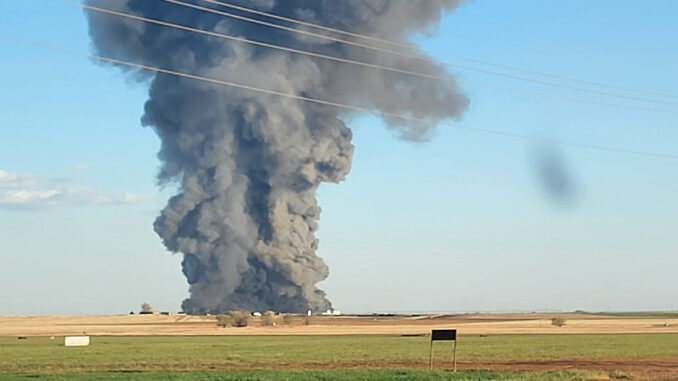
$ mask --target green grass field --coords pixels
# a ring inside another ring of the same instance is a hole
[[[371,381],[389,380],[402,381],[535,381],[581,381],[591,379],[594,375],[589,373],[577,372],[559,372],[538,374],[530,373],[518,373],[508,372],[502,373],[486,371],[463,371],[456,373],[444,371],[400,370],[333,370],[329,371],[246,371],[212,372],[199,371],[193,372],[118,372],[96,373],[50,374],[0,375],[0,380],[39,380],[46,381],[69,380],[127,380],[131,379],[145,381],[169,380],[208,381],[352,381],[358,380]]]
[[[63,347],[63,338],[29,338],[25,340],[0,337],[0,379],[26,379],[27,375],[43,374],[41,379],[58,380],[60,373],[103,372],[99,379],[168,379],[166,374],[152,372],[183,371],[207,371],[176,379],[214,380],[249,379],[255,380],[304,379],[303,374],[269,373],[250,374],[252,378],[242,378],[246,374],[237,374],[239,378],[230,378],[229,373],[211,373],[215,371],[236,371],[266,369],[279,371],[366,368],[420,368],[426,366],[428,359],[428,337],[369,336],[210,336],[206,337],[93,337],[91,347]],[[497,361],[602,359],[657,359],[678,357],[678,334],[649,334],[645,335],[555,335],[471,337],[460,337],[458,349],[459,361],[466,363],[483,363]],[[465,378],[450,378],[451,374],[414,371],[409,379],[417,380],[498,379],[525,379],[523,375],[459,373]],[[351,379],[392,379],[393,374],[365,370],[348,376],[340,371],[319,379],[317,374],[308,379],[346,380]],[[447,343],[436,343],[435,352],[438,363],[450,360],[451,346]],[[552,374],[553,380],[577,378],[571,374]],[[76,374],[69,374],[70,379],[78,379]],[[116,373],[142,371],[152,373]],[[89,373],[87,380],[97,375]]]

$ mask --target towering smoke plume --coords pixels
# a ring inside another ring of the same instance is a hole
[[[178,182],[180,192],[172,198],[153,225],[169,251],[183,253],[183,271],[190,285],[190,296],[182,305],[190,314],[238,309],[297,312],[330,308],[330,303],[316,285],[328,276],[328,267],[316,254],[319,208],[314,194],[322,182],[340,183],[349,172],[353,153],[352,134],[344,122],[349,113],[337,108],[196,81],[164,74],[132,72],[133,79],[151,83],[142,123],[153,128],[161,139],[159,182]],[[96,54],[227,81],[422,118],[426,122],[387,121],[404,139],[423,140],[442,119],[458,118],[469,103],[453,81],[435,81],[248,45],[89,11],[90,32]],[[241,0],[234,3],[329,26],[407,43],[407,34],[423,30],[439,21],[443,12],[456,8],[460,0]],[[433,63],[336,43],[232,19],[159,0],[87,0],[90,5],[280,45],[441,76],[445,71]],[[205,5],[211,5],[197,0],[184,0]]]

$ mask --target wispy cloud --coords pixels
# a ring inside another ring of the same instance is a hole
[[[68,166],[70,169],[75,170],[86,170],[90,168],[90,166],[88,163],[84,163],[81,162],[77,163],[73,163]]]
[[[109,205],[118,205],[135,203],[145,201],[147,197],[130,193],[115,194],[87,187],[77,186],[67,179],[51,178],[46,178],[30,175],[16,173],[0,170],[0,209],[11,210],[32,210],[62,206]]]
[[[0,170],[0,190],[20,188],[37,186],[40,181],[37,177],[30,175],[23,175]]]

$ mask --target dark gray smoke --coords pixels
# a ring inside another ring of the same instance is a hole
[[[217,312],[236,309],[297,312],[330,308],[330,303],[316,285],[328,276],[328,267],[316,254],[319,241],[315,238],[320,212],[315,195],[321,182],[341,182],[349,172],[353,153],[352,134],[343,121],[351,115],[344,110],[166,75],[132,72],[132,79],[151,82],[142,123],[153,128],[161,139],[159,182],[178,182],[179,193],[171,198],[153,226],[169,250],[184,254],[183,271],[190,285],[190,296],[182,306],[190,313]],[[425,139],[442,119],[459,118],[469,103],[453,81],[434,81],[240,44],[211,37],[87,11],[94,50],[101,55],[264,88],[424,118],[425,122],[386,121],[405,139]],[[423,31],[439,21],[443,13],[457,7],[460,0],[242,0],[231,2],[286,16],[407,43],[408,34]],[[218,32],[363,61],[441,75],[445,70],[434,64],[325,41],[235,20],[157,0],[87,0],[92,5]]]
[[[571,169],[562,153],[557,147],[549,146],[543,146],[536,149],[533,155],[534,167],[537,179],[541,188],[549,198],[552,201],[562,205],[570,205],[577,199],[577,183]]]

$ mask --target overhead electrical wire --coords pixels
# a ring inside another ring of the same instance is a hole
[[[235,19],[296,33],[337,42],[384,53],[406,57],[416,60],[433,63],[463,70],[472,71],[514,80],[528,82],[541,85],[554,87],[597,95],[653,103],[671,105],[678,105],[678,103],[662,101],[627,95],[617,94],[567,85],[536,79],[507,74],[489,70],[476,68],[439,61],[432,58],[411,53],[401,52],[393,49],[383,48],[338,38],[330,37],[325,35],[288,27],[252,18],[197,5],[178,0],[158,0],[166,2]]]
[[[250,8],[216,0],[201,0],[204,2],[245,12],[279,20],[304,26],[345,35],[352,37],[364,39],[407,49],[412,51],[412,46],[392,41],[382,39],[375,37],[354,33],[339,29],[329,27],[283,16]]]
[[[575,98],[533,91],[477,83],[469,81],[456,79],[450,76],[444,76],[425,73],[374,64],[292,48],[220,33],[186,26],[155,19],[139,16],[112,10],[64,0],[55,0],[62,3],[79,7],[88,10],[131,19],[181,30],[258,46],[298,54],[349,64],[414,76],[435,80],[452,81],[466,84],[471,86],[531,95],[573,102],[598,105],[667,113],[678,113],[678,110],[665,110],[639,106],[618,104],[593,100]]]
[[[268,89],[186,73],[174,70],[136,63],[82,52],[29,40],[0,35],[0,39],[51,50],[91,59],[158,73],[170,75],[208,83],[275,96],[281,97],[343,109],[368,113],[403,120],[428,122],[428,119],[382,111],[365,107],[349,105],[337,102],[309,97]],[[650,157],[670,159],[678,159],[678,154],[672,154],[642,151],[583,143],[570,142],[553,139],[543,139],[531,136],[489,129],[457,125],[449,125],[453,128],[524,140],[529,140],[608,152],[622,153]]]
[[[415,50],[411,45],[367,35],[351,32],[341,29],[329,27],[322,25],[292,18],[281,16],[276,14],[221,1],[213,0],[199,0],[204,2],[245,12],[279,20],[300,25],[307,27],[314,28],[355,38],[359,38],[384,44],[406,49],[411,51]],[[580,83],[583,84],[651,95],[667,97],[678,98],[678,94],[671,94],[617,85],[580,79],[576,78],[517,67],[468,57],[441,52],[446,56],[468,62],[475,63],[530,74],[561,80]]]

